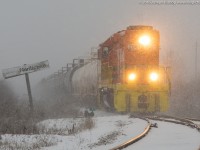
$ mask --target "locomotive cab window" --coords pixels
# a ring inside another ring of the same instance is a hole
[[[108,55],[109,49],[108,47],[103,47],[103,56],[106,57]]]

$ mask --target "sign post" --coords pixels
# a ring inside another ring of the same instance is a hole
[[[30,111],[33,112],[33,102],[32,98],[31,89],[29,78],[29,73],[35,72],[41,70],[48,68],[49,68],[49,64],[47,59],[46,61],[44,61],[37,63],[33,64],[29,64],[12,68],[4,69],[2,70],[3,76],[6,79],[18,76],[23,75],[25,74],[26,84],[27,84],[27,88],[29,99],[30,107]]]
[[[30,111],[33,112],[33,104],[31,90],[29,78],[29,74],[27,73],[25,73],[26,83],[27,84],[27,88],[29,99],[30,107]]]

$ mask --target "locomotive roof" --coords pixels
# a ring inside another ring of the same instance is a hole
[[[127,30],[134,30],[141,29],[139,30],[143,29],[148,30],[152,30],[154,28],[151,26],[146,26],[142,25],[139,25],[135,26],[131,26],[127,27]]]

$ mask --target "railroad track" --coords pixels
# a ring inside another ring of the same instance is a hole
[[[191,128],[195,128],[196,129],[200,132],[200,126],[192,121],[194,119],[186,118],[180,118],[172,116],[151,116],[147,117],[148,119],[160,121],[169,122],[177,124],[179,124],[191,127]],[[200,121],[200,120],[195,119],[197,120],[194,121]]]
[[[111,149],[112,150],[119,150],[123,149],[132,144],[140,140],[147,135],[150,130],[152,125],[151,126],[151,122],[148,120],[150,119],[138,117],[137,118],[147,121],[148,124],[142,133],[131,139],[126,142],[123,143]]]
[[[125,148],[140,140],[147,135],[150,130],[152,126],[152,122],[151,124],[150,120],[154,120],[168,122],[172,123],[179,124],[193,128],[199,131],[200,133],[200,125],[199,125],[193,122],[196,121],[200,122],[200,120],[192,118],[181,118],[170,116],[149,116],[147,117],[142,118],[140,117],[136,117],[142,119],[148,122],[148,124],[144,131],[139,135],[113,148],[110,150],[120,150]]]

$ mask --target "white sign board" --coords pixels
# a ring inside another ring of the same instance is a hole
[[[49,68],[49,63],[47,59],[46,61],[38,62],[40,63],[31,64],[27,64],[25,65],[12,68],[4,69],[2,70],[3,76],[5,79],[17,76],[22,75],[26,73],[30,73],[41,70],[47,68]]]

